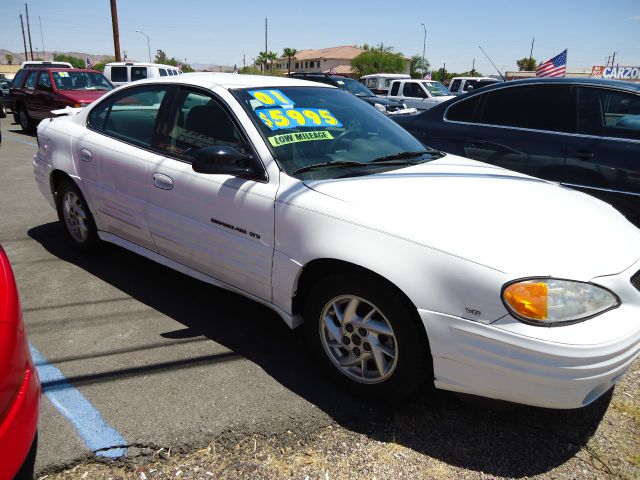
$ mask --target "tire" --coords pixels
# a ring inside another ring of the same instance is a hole
[[[338,382],[356,394],[369,398],[397,400],[406,396],[422,385],[429,376],[433,377],[431,354],[426,336],[415,308],[381,280],[374,277],[356,273],[328,276],[314,286],[309,294],[305,312],[305,329],[310,348],[329,374]]]
[[[20,118],[17,112],[15,110],[12,115],[13,115],[14,124],[19,124],[20,122]]]
[[[34,131],[34,122],[29,116],[25,108],[23,107],[19,107],[17,115],[18,115],[18,120],[24,132],[30,133]]]
[[[69,178],[61,181],[57,188],[56,201],[58,217],[73,247],[78,250],[87,252],[94,251],[99,247],[100,241],[97,232],[97,228],[94,219],[82,194],[76,185]]]

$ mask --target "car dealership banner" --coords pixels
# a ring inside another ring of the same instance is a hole
[[[618,79],[623,80],[640,80],[640,67],[636,66],[593,66],[591,77],[596,78]]]

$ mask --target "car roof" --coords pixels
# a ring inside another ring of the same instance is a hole
[[[331,85],[300,79],[276,76],[250,75],[227,73],[205,72],[195,72],[193,73],[187,73],[177,76],[153,78],[152,79],[139,80],[129,85],[139,85],[145,83],[172,83],[189,84],[209,88],[217,86],[230,90],[235,89],[257,87],[265,87],[269,88],[273,87],[298,86],[312,86],[322,88],[337,88]]]
[[[567,85],[604,86],[636,92],[640,92],[640,83],[636,83],[619,80],[593,78],[587,77],[574,77],[554,78],[542,77],[540,78],[533,78],[514,80],[504,82],[500,82],[483,87],[479,94],[502,88],[507,88],[520,85]],[[472,96],[475,92],[472,90],[468,95]]]
[[[148,66],[164,68],[177,69],[179,67],[166,64],[161,64],[145,62],[110,62],[105,65],[105,69],[108,66]]]

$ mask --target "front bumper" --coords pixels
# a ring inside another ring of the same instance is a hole
[[[631,285],[630,278],[640,267],[638,263],[621,274],[593,279],[594,282],[610,288],[621,297],[621,306],[603,314],[576,324],[549,328],[525,324],[508,315],[491,324],[485,324],[449,315],[423,310],[419,312],[428,334],[433,360],[435,386],[438,388],[542,407],[561,409],[579,408],[590,404],[614,386],[640,354],[640,292]]]
[[[35,437],[38,423],[40,399],[40,384],[37,372],[34,365],[30,364],[25,372],[25,376],[19,392],[5,417],[0,422],[0,480],[11,480],[21,467],[30,449]]]

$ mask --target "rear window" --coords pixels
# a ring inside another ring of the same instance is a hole
[[[18,71],[13,80],[12,85],[13,88],[21,88],[25,77],[27,73],[25,70],[21,70],[19,71]]]
[[[473,122],[475,113],[481,97],[476,95],[475,97],[469,98],[452,105],[446,112],[446,119],[452,121],[469,122]]]
[[[112,67],[111,70],[111,81],[116,82],[126,82],[128,81],[127,76],[127,67],[123,66],[118,66],[120,67]]]
[[[461,81],[460,79],[456,79],[451,83],[450,90],[453,92],[457,92],[459,89]]]

